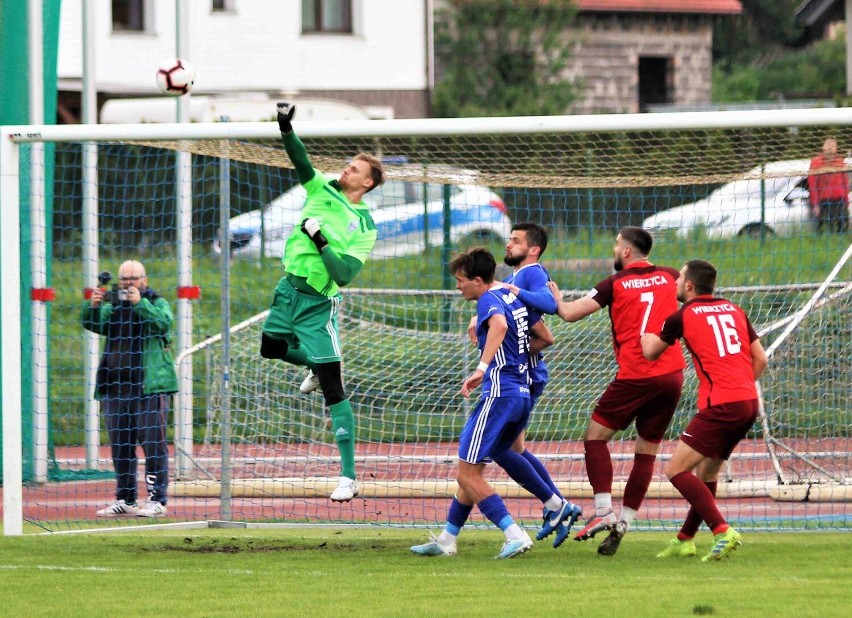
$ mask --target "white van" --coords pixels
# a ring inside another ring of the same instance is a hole
[[[302,97],[283,94],[275,100],[263,93],[251,93],[243,95],[211,96],[189,96],[190,122],[219,122],[224,116],[231,122],[273,121],[276,115],[276,101],[283,100],[294,102],[298,107],[298,121],[325,121],[385,119],[394,117],[392,107],[376,106],[363,107],[339,100]],[[176,121],[176,99],[172,97],[158,96],[143,98],[116,98],[106,101],[101,109],[99,121],[103,124],[166,123]]]

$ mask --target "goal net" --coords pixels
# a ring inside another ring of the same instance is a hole
[[[259,357],[260,329],[282,269],[283,240],[297,223],[302,195],[273,123],[135,127],[49,128],[10,140],[20,163],[2,182],[21,181],[20,204],[23,285],[38,291],[20,322],[26,356],[19,373],[25,431],[21,497],[24,520],[47,530],[125,525],[134,521],[97,519],[94,512],[112,501],[115,482],[106,431],[89,387],[101,349],[79,325],[84,290],[98,285],[93,275],[132,258],[145,263],[150,286],[170,301],[177,317],[172,345],[181,373],[181,387],[168,418],[171,472],[167,521],[230,520],[240,522],[432,525],[442,522],[455,487],[458,433],[477,399],[460,397],[460,384],[479,356],[465,331],[475,307],[459,297],[446,266],[455,252],[478,243],[489,247],[501,260],[511,223],[530,221],[546,226],[551,240],[541,261],[569,299],[578,297],[611,273],[614,236],[623,225],[644,225],[656,237],[651,261],[677,268],[689,258],[708,259],[719,267],[719,292],[745,308],[767,347],[777,340],[762,387],[764,416],[725,467],[717,495],[728,518],[744,529],[849,528],[852,335],[847,231],[816,230],[808,196],[808,162],[830,135],[845,149],[852,146],[852,118],[843,109],[761,113],[725,113],[373,122],[351,127],[308,122],[296,127],[316,167],[334,174],[359,150],[383,157],[389,182],[368,196],[379,232],[377,247],[354,283],[344,290],[340,319],[345,385],[356,415],[360,497],[343,505],[328,501],[340,468],[321,394],[300,394],[304,369]],[[546,318],[557,342],[545,353],[551,379],[530,420],[526,441],[567,497],[592,510],[581,443],[591,410],[615,373],[609,318],[603,310],[573,325]],[[689,368],[680,406],[666,438],[636,529],[670,526],[685,515],[688,505],[665,479],[661,467],[695,410],[696,378]],[[485,472],[516,518],[531,526],[540,519],[541,505],[493,464]],[[635,431],[628,430],[611,442],[617,502],[632,465]],[[54,180],[41,189],[32,162],[44,159]],[[144,456],[138,447],[140,498],[145,492]],[[84,190],[88,186],[98,195],[94,217]],[[36,149],[46,143],[52,151],[45,159]]]

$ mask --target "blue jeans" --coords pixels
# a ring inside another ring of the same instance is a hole
[[[139,397],[106,395],[101,397],[101,413],[105,419],[110,441],[112,459],[117,481],[116,498],[132,504],[137,501],[137,445],[141,445],[145,456],[145,477],[150,499],[165,504],[167,500],[168,476],[168,451],[166,439],[166,418],[169,407],[169,396],[164,394],[152,394]]]

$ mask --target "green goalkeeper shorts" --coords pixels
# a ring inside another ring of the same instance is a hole
[[[279,282],[275,290],[273,301],[263,327],[263,332],[272,338],[285,341],[293,348],[303,348],[313,363],[328,363],[342,360],[342,353],[339,339],[337,317],[341,296],[328,297],[306,294],[295,289],[284,276]]]

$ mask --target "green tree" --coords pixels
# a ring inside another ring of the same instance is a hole
[[[800,44],[805,29],[795,21],[796,9],[801,5],[802,0],[741,0],[743,11],[740,15],[721,18],[714,24],[713,45],[714,63],[723,70],[729,70],[738,65],[752,64],[758,67],[782,56],[792,47]]]
[[[452,0],[444,8],[436,11],[435,32],[435,49],[438,78],[433,94],[433,116],[455,117],[563,114],[576,98],[576,87],[561,76],[572,45],[565,31],[574,21],[576,11],[571,0]]]
[[[717,102],[729,102],[779,99],[844,97],[846,84],[845,67],[845,39],[843,33],[831,40],[819,41],[806,48],[798,50],[789,50],[775,59],[759,66],[754,63],[733,65],[728,71],[718,66],[714,67],[713,87],[713,100]]]
[[[713,102],[743,102],[775,99],[828,98],[843,99],[845,92],[845,43],[843,34],[832,40],[822,40],[806,46],[807,40],[804,27],[796,21],[796,12],[803,0],[742,0],[743,12],[739,16],[722,18],[714,25],[714,39]]]

